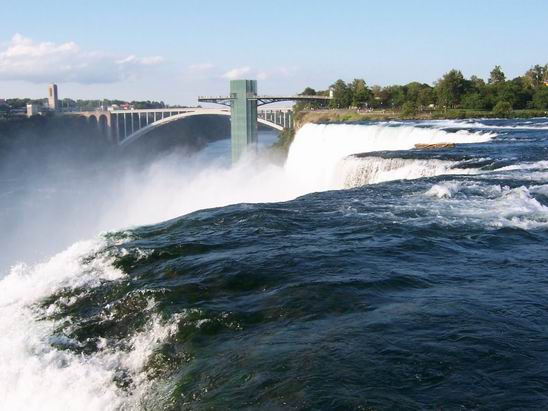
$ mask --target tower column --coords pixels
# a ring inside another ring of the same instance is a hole
[[[257,95],[257,84],[256,80],[231,80],[230,84],[231,110],[231,134],[232,156],[233,162],[236,162],[248,148],[256,149],[258,140],[257,123],[257,100],[255,99]]]

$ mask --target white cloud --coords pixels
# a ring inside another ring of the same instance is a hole
[[[0,49],[0,77],[4,80],[20,80],[38,83],[49,82],[70,82],[86,84],[101,83],[109,83],[137,78],[146,70],[153,66],[160,64],[163,60],[161,56],[138,57],[133,55],[125,56],[117,56],[99,51],[83,51],[73,42],[58,44],[51,42],[36,42],[28,38],[16,33],[5,48]]]
[[[297,67],[279,67],[277,70],[279,75],[283,77],[290,77],[294,75],[295,75],[298,70]]]
[[[262,71],[260,72],[258,72],[256,76],[257,80],[265,80],[269,78],[270,77],[269,73]]]
[[[134,55],[130,55],[122,59],[116,61],[116,63],[120,65],[129,64],[134,64],[147,66],[148,65],[155,65],[160,63],[163,62],[163,58],[160,56],[155,56],[149,57],[139,58]]]
[[[228,71],[222,75],[223,78],[232,80],[233,79],[240,79],[244,77],[254,78],[258,80],[269,80],[279,78],[285,78],[294,76],[297,70],[297,67],[282,67],[274,68],[269,70],[265,70],[257,71],[252,69],[248,66],[243,66],[245,67],[234,68]]]
[[[188,70],[192,72],[201,72],[208,71],[214,68],[214,65],[210,63],[200,63],[196,64],[192,64],[188,66]]]
[[[228,71],[222,75],[223,78],[231,80],[237,79],[241,79],[244,76],[251,72],[251,68],[248,66],[244,66],[242,67],[234,68]]]

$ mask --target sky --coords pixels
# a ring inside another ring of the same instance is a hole
[[[169,104],[194,105],[198,95],[223,95],[228,93],[228,80],[235,78],[258,79],[259,94],[281,95],[301,92],[307,86],[323,90],[338,79],[364,78],[369,85],[404,84],[413,81],[432,83],[452,68],[460,69],[465,76],[477,75],[486,78],[494,65],[501,65],[508,78],[520,75],[533,65],[548,63],[548,0],[462,0],[458,1],[422,0],[339,0],[335,1],[309,0],[250,1],[246,0],[153,0],[98,0],[87,2],[79,0],[20,1],[0,0],[0,98],[27,97],[36,98],[45,97],[49,81],[58,83],[60,97],[92,99],[162,100]]]

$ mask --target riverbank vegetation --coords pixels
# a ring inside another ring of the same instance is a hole
[[[519,117],[523,118],[548,116],[548,64],[534,66],[521,76],[508,80],[500,66],[495,66],[486,81],[476,76],[465,79],[461,71],[454,69],[446,73],[432,85],[416,82],[412,82],[405,85],[375,86],[369,87],[364,79],[354,79],[350,84],[340,79],[333,83],[328,90],[315,90],[308,87],[300,94],[305,95],[332,95],[333,99],[328,102],[300,102],[294,105],[295,130],[306,123],[331,123],[369,121],[385,121],[405,119],[427,120],[432,119],[499,118]],[[288,129],[283,131],[273,149],[287,154],[296,132]]]
[[[161,101],[131,101],[103,99],[95,99],[89,100],[79,99],[75,100],[70,98],[64,98],[59,100],[60,107],[64,110],[71,111],[91,111],[96,110],[102,107],[116,106],[130,106],[135,109],[155,109],[166,108],[170,106]],[[0,119],[2,116],[3,112],[10,110],[25,109],[27,104],[33,104],[41,106],[47,106],[47,98],[38,99],[22,98],[11,98],[5,100],[5,105],[0,107]]]
[[[346,111],[338,121],[343,121],[367,119],[416,118],[459,118],[482,117],[526,117],[548,115],[548,64],[532,66],[526,73],[513,79],[508,79],[500,66],[495,66],[486,81],[474,75],[466,80],[461,71],[454,69],[446,73],[432,85],[416,82],[412,82],[405,85],[392,85],[384,87],[375,85],[370,88],[363,79],[354,79],[350,84],[340,79],[333,83],[328,90],[315,90],[309,87],[303,91],[302,95],[327,95],[331,93],[333,98],[328,103],[316,102],[300,102],[295,105],[296,112],[326,109]],[[329,117],[338,117],[338,113]]]

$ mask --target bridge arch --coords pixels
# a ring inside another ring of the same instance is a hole
[[[98,120],[96,116],[95,115],[91,115],[87,117],[88,122],[90,125],[90,126],[94,128],[98,126]]]
[[[98,116],[98,126],[99,130],[102,135],[106,136],[108,135],[108,131],[109,123],[107,116],[104,114]]]
[[[198,109],[193,111],[184,112],[160,119],[140,129],[129,135],[124,139],[118,142],[119,147],[124,147],[133,143],[153,130],[175,121],[195,116],[212,115],[231,116],[231,113],[229,109]],[[282,131],[283,127],[275,123],[261,118],[257,118],[257,122],[280,131]]]

